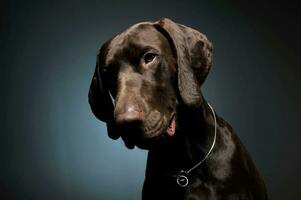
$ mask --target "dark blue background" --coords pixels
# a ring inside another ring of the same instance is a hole
[[[139,199],[143,182],[147,152],[139,149],[127,150],[122,141],[113,141],[107,137],[104,124],[93,116],[87,101],[87,94],[96,59],[96,52],[103,42],[118,32],[135,23],[147,20],[156,20],[162,17],[169,17],[178,22],[195,28],[206,34],[214,45],[214,63],[210,74],[202,89],[206,98],[221,116],[231,123],[248,149],[261,172],[265,178],[271,199],[301,199],[300,188],[300,125],[301,113],[300,74],[301,70],[300,47],[300,11],[301,5],[298,1],[282,3],[264,3],[260,2],[240,3],[233,1],[210,1],[205,2],[188,0],[176,2],[158,1],[80,1],[76,0],[64,1],[13,1],[1,1],[0,64],[1,95],[0,100],[1,109],[0,113],[0,197],[14,200],[87,199]]]

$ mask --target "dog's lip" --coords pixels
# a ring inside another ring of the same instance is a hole
[[[176,124],[176,114],[174,113],[172,113],[169,123],[169,124],[167,128],[166,132],[169,136],[173,136],[175,134]]]

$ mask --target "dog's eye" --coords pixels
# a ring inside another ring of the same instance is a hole
[[[152,62],[156,57],[158,55],[154,53],[146,53],[144,56],[144,60],[145,64]]]

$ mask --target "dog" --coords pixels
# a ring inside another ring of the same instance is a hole
[[[146,172],[142,195],[143,200],[171,199],[176,200],[199,200],[203,199],[214,200],[220,199],[227,200],[264,200],[268,199],[267,193],[264,181],[246,149],[240,141],[232,127],[222,118],[216,114],[212,107],[207,103],[200,89],[208,74],[212,63],[212,44],[205,35],[194,29],[175,22],[167,18],[154,22],[143,22],[134,25],[125,30],[103,44],[97,54],[97,63],[90,87],[89,94],[89,103],[94,114],[98,119],[106,123],[108,135],[113,139],[122,138],[126,146],[131,149],[135,147],[148,150],[148,155]]]

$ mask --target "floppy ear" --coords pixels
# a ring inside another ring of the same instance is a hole
[[[178,69],[178,85],[179,89],[183,102],[189,106],[199,106],[202,102],[202,96],[201,92],[200,87],[205,80],[207,76],[211,66],[212,62],[212,45],[205,35],[189,27],[176,23],[169,19],[163,18],[157,22],[157,25],[155,24],[160,32],[165,35],[170,42],[175,51],[177,59]]]
[[[100,120],[104,122],[106,122],[108,134],[112,139],[117,139],[119,136],[117,128],[114,124],[114,106],[109,93],[108,89],[103,81],[104,72],[101,69],[102,64],[101,61],[102,61],[101,56],[103,56],[102,50],[103,48],[98,52],[97,57],[97,61],[96,66],[93,77],[91,83],[88,96],[90,106],[95,116]]]

